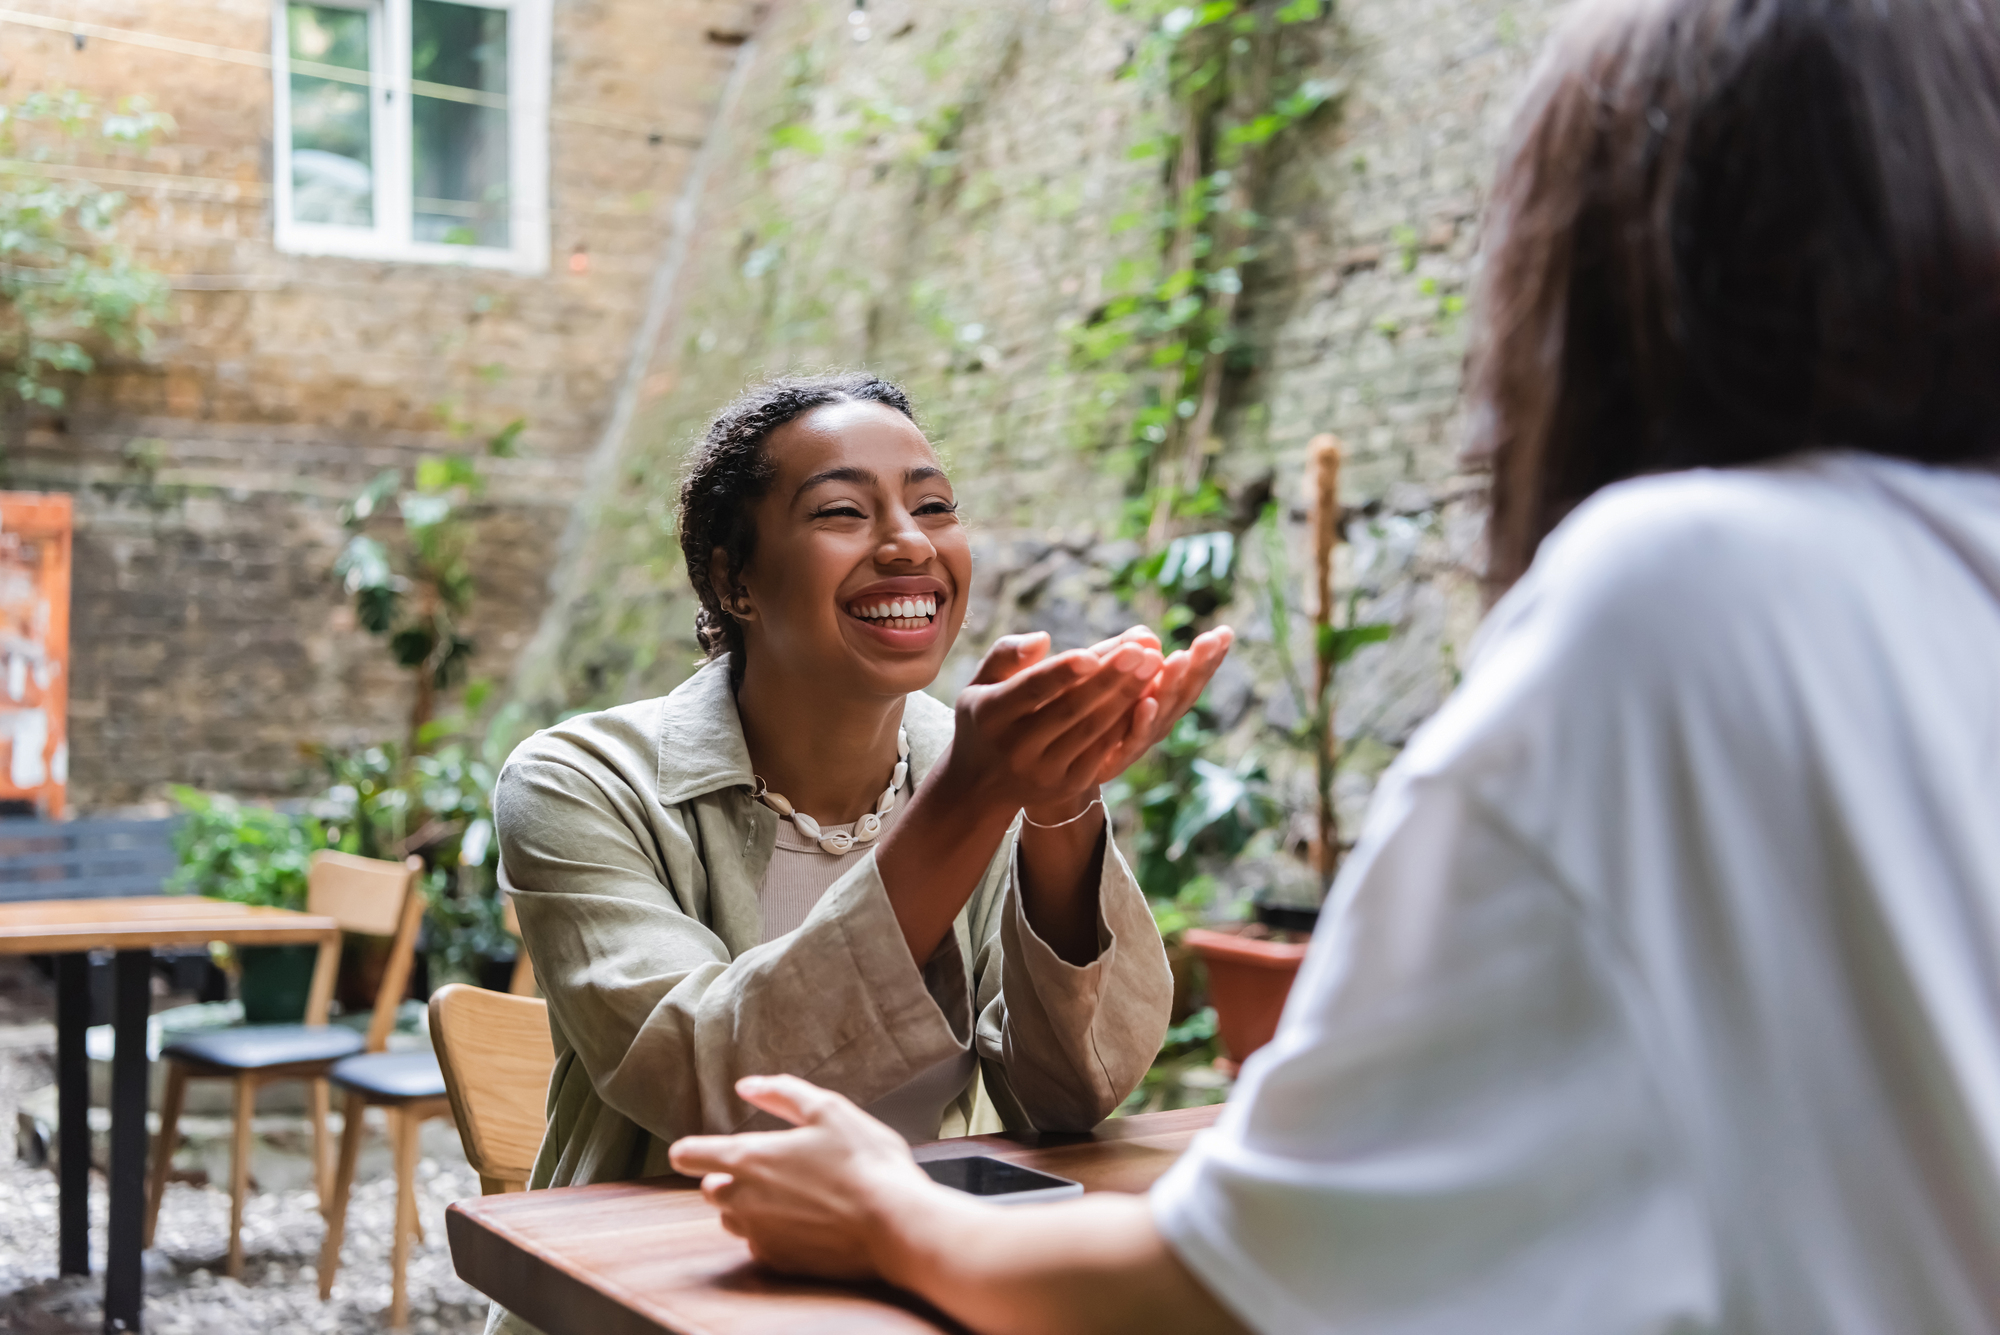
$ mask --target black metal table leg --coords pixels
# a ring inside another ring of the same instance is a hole
[[[108,1225],[104,1325],[107,1335],[133,1335],[141,1330],[142,1287],[141,1244],[143,1231],[148,1061],[147,1029],[150,1010],[151,952],[135,949],[116,954],[115,1017],[115,1049],[112,1071]]]
[[[87,954],[73,953],[56,956],[58,1126],[57,1147],[59,1162],[59,1271],[64,1274],[89,1274],[88,1215],[90,1157],[89,1086],[85,1040],[90,1018]]]

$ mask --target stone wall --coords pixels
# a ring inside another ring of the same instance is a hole
[[[743,0],[556,0],[551,270],[539,276],[281,255],[270,244],[270,77],[251,58],[270,47],[265,0],[39,0],[55,29],[0,21],[0,69],[11,95],[56,85],[146,97],[178,116],[179,132],[140,158],[93,164],[134,197],[125,237],[175,281],[174,311],[148,355],[113,361],[5,463],[5,485],[77,494],[73,800],[86,808],[155,798],[170,781],[276,795],[308,780],[298,743],[393,737],[407,708],[408,684],[352,621],[326,574],[341,539],[338,506],[375,473],[524,416],[526,458],[493,461],[479,552],[478,673],[513,674],[515,695],[540,715],[669,689],[693,665],[692,614],[667,516],[681,452],[709,413],[747,379],[786,369],[862,364],[910,384],[959,481],[979,554],[974,616],[940,693],[949,693],[995,634],[1040,625],[1075,643],[1131,615],[1109,592],[1109,572],[1135,549],[1117,538],[1126,478],[1102,450],[1094,383],[1074,366],[1067,333],[1101,304],[1113,265],[1147,240],[1117,220],[1161,197],[1160,165],[1130,156],[1163,111],[1127,69],[1140,19],[1098,0],[871,0],[855,25],[847,4],[781,0],[761,15]],[[1454,410],[1467,277],[1483,183],[1510,99],[1555,8],[1551,0],[1344,0],[1321,63],[1345,91],[1288,152],[1278,180],[1274,239],[1244,295],[1261,361],[1222,425],[1221,477],[1239,490],[1272,473],[1294,570],[1302,534],[1298,468],[1307,437],[1331,429],[1350,444],[1347,584],[1403,633],[1351,665],[1342,716],[1355,761],[1348,802],[1447,688],[1478,608],[1465,572],[1476,559],[1478,481],[1456,471]],[[672,255],[674,211],[704,135],[714,167],[628,429],[614,429],[621,379],[654,280]],[[1249,739],[1289,709],[1256,606],[1235,609],[1248,640],[1228,687]],[[740,51],[748,62],[736,112],[712,125],[723,82]],[[225,54],[191,57],[104,33],[160,34]]]
[[[73,491],[77,497],[71,745],[72,802],[84,808],[140,802],[177,780],[249,793],[293,792],[308,778],[298,744],[398,736],[410,687],[344,608],[328,572],[342,538],[336,511],[370,477],[525,417],[524,459],[493,461],[478,556],[477,672],[504,675],[546,601],[547,576],[585,461],[604,427],[664,248],[676,199],[753,14],[740,0],[558,0],[555,9],[551,142],[552,263],[543,275],[280,254],[272,245],[272,150],[269,0],[34,0],[28,7],[56,26],[0,20],[0,74],[10,98],[41,88],[79,88],[106,100],[137,93],[178,118],[178,132],[143,155],[82,165],[133,198],[122,237],[174,283],[172,312],[146,355],[110,360],[4,464],[5,486]]]
[[[1095,0],[871,0],[855,25],[845,5],[782,5],[760,32],[747,96],[723,133],[732,166],[704,197],[699,241],[648,377],[643,408],[584,505],[591,522],[516,685],[547,713],[667,690],[693,666],[692,607],[668,518],[679,458],[706,417],[746,379],[797,368],[862,365],[908,384],[951,467],[975,535],[977,584],[967,631],[938,691],[948,696],[995,634],[1033,625],[1075,644],[1130,618],[1109,590],[1109,573],[1137,549],[1116,539],[1125,481],[1092,440],[1094,382],[1075,367],[1065,334],[1102,302],[1110,268],[1146,238],[1114,221],[1163,197],[1160,164],[1130,155],[1162,112],[1124,71],[1140,37],[1135,16]],[[1274,475],[1290,572],[1302,569],[1301,454],[1314,432],[1336,431],[1349,445],[1343,585],[1360,593],[1359,614],[1398,625],[1397,640],[1365,651],[1344,674],[1341,720],[1353,760],[1342,798],[1354,815],[1381,765],[1442,698],[1477,616],[1478,480],[1458,471],[1455,416],[1464,302],[1483,187],[1514,93],[1555,10],[1552,0],[1342,0],[1320,71],[1346,91],[1306,128],[1279,168],[1274,243],[1246,279],[1259,367],[1222,423],[1221,476],[1238,490]],[[1248,746],[1265,716],[1280,724],[1297,715],[1277,677],[1270,622],[1248,598],[1236,611],[1247,638],[1222,692]]]

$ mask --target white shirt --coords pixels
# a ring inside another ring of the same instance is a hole
[[[1562,525],[1488,621],[1466,681],[1386,776],[1272,1043],[1248,1062],[1234,1103],[1153,1193],[1158,1226],[1204,1283],[1257,1330],[1415,1335],[1694,1335],[1929,1335],[2000,1331],[2000,477],[1843,454],[1632,481],[1601,492]]]

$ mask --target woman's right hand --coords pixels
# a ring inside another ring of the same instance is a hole
[[[957,698],[955,735],[940,780],[960,799],[1007,815],[1029,807],[1060,807],[1094,793],[1108,747],[1121,743],[1132,732],[1133,712],[1161,672],[1163,660],[1157,643],[1134,638],[1050,656],[1048,634],[1037,633],[1000,638],[989,650],[973,680]]]

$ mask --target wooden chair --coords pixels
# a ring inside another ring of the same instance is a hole
[[[536,998],[505,994],[453,984],[437,991],[430,1000],[430,1032],[443,1074],[451,1109],[468,1161],[480,1175],[482,1195],[524,1190],[545,1131],[547,1090],[555,1059],[548,1023],[546,1003]]]
[[[314,854],[308,873],[308,911],[336,919],[344,931],[392,937],[391,950],[367,1036],[327,1022],[340,951],[331,945],[321,950],[302,1025],[242,1026],[195,1035],[164,1047],[161,1056],[167,1063],[158,1134],[154,1143],[143,1233],[145,1246],[151,1246],[177,1135],[188,1079],[228,1079],[234,1082],[230,1241],[226,1273],[240,1278],[243,1260],[241,1225],[248,1182],[254,1100],[258,1087],[276,1080],[299,1079],[309,1082],[316,1187],[325,1210],[330,1176],[326,1123],[329,1075],[337,1062],[358,1052],[381,1050],[408,982],[424,902],[417,890],[420,859],[397,863],[323,851]]]
[[[393,1240],[391,1327],[402,1328],[408,1321],[407,1268],[411,1244],[423,1235],[416,1208],[415,1181],[421,1123],[428,1118],[459,1113],[441,1066],[442,1048],[436,1053],[372,1053],[345,1059],[334,1066],[330,1077],[345,1093],[343,1131],[319,1269],[320,1297],[329,1299],[344,1238],[344,1225],[366,1107],[379,1106],[385,1108],[395,1157],[398,1191]],[[525,946],[521,947],[511,984],[516,991],[534,988],[534,977]],[[533,1002],[540,1016],[541,1047],[549,1048],[546,1019],[540,1001]],[[505,994],[454,986],[440,992],[467,991],[486,997],[507,999]],[[505,905],[507,930],[520,935],[510,898]],[[539,1078],[544,1089],[553,1060],[552,1049]],[[539,1141],[540,1110],[537,1104],[535,1142],[529,1149],[529,1162]],[[432,1004],[433,1044],[437,1044],[437,1005]],[[487,1173],[473,1157],[485,1188]],[[525,1168],[518,1176],[524,1186],[527,1174]]]

